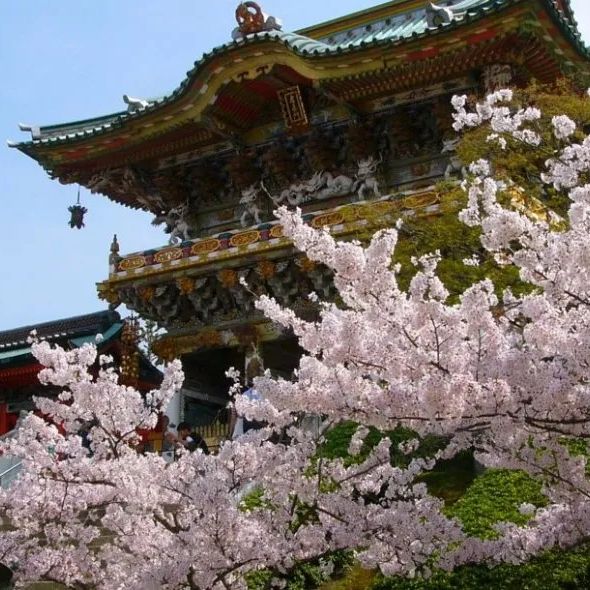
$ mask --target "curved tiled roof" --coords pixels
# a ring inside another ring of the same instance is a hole
[[[114,339],[120,338],[124,323],[118,312],[111,310],[97,312],[26,326],[0,332],[0,390],[10,389],[12,385],[11,379],[6,377],[16,367],[22,374],[22,367],[29,367],[28,374],[32,375],[32,382],[37,383],[37,374],[39,366],[33,356],[30,345],[27,341],[32,331],[35,330],[37,338],[67,347],[79,347],[86,343],[96,343],[100,350]],[[150,361],[139,348],[139,380],[147,387],[161,383],[162,373]],[[99,345],[95,337],[100,334],[104,337]]]
[[[50,341],[63,338],[72,338],[86,335],[103,333],[114,324],[122,322],[120,316],[116,311],[101,311],[99,312],[71,317],[17,328],[0,332],[0,351],[26,345],[31,331],[35,330],[38,339]]]
[[[315,39],[300,33],[274,30],[251,34],[244,38],[226,43],[205,54],[194,65],[180,85],[168,95],[148,101],[147,106],[131,111],[123,111],[101,117],[63,124],[39,127],[33,131],[33,141],[9,144],[25,151],[27,147],[67,143],[81,140],[111,131],[127,122],[144,116],[174,101],[184,93],[207,63],[217,55],[247,45],[264,41],[281,43],[296,55],[322,57],[332,56],[380,45],[394,45],[432,35],[484,17],[507,7],[524,2],[526,0],[445,0],[437,3],[453,11],[453,21],[430,27],[427,12],[431,2],[425,1],[423,6],[355,27],[346,29],[320,39]],[[549,13],[580,54],[587,59],[590,53],[581,40],[568,0],[563,0],[566,11],[561,10],[558,0],[540,0],[548,9]],[[313,27],[304,31],[313,31]],[[372,9],[364,12],[370,14]]]

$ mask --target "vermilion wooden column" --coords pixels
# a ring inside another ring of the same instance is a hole
[[[7,408],[7,403],[0,403],[0,435],[5,434],[9,429],[8,423]]]

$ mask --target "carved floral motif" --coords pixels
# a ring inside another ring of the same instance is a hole
[[[268,260],[262,260],[257,264],[256,271],[263,279],[268,279],[276,275],[276,266],[272,261]]]
[[[288,149],[283,143],[279,142],[267,149],[261,157],[261,161],[265,170],[267,170],[279,181],[288,181],[297,173],[297,165]]]
[[[296,263],[303,272],[308,273],[312,271],[317,267],[317,263],[311,260],[306,256],[301,256],[296,259]]]
[[[155,294],[155,287],[151,286],[147,286],[143,287],[139,287],[137,290],[138,294],[140,298],[141,299],[146,302],[150,302],[153,298]]]
[[[195,279],[188,277],[184,277],[177,279],[176,284],[181,294],[186,295],[192,293],[195,289]]]
[[[154,261],[157,263],[164,263],[168,262],[182,258],[182,249],[178,248],[167,248],[169,249],[162,250],[158,252],[154,255]]]
[[[145,210],[157,213],[164,211],[167,207],[152,180],[146,172],[128,166],[123,168],[108,169],[96,172],[86,179],[81,179],[80,183],[86,186],[91,192],[104,194],[123,202],[131,202],[135,201]]]
[[[368,154],[376,153],[377,149],[374,130],[369,127],[371,126],[364,124],[354,124],[349,127],[347,133],[347,143],[349,147],[349,156],[352,160],[357,162],[366,158]]]
[[[146,260],[144,256],[136,256],[129,258],[124,258],[119,264],[119,270],[123,271],[127,271],[136,269],[141,268],[146,265]]]
[[[335,225],[343,222],[344,218],[340,212],[331,212],[315,217],[311,223],[312,227],[317,228],[322,228],[320,227]]]
[[[304,148],[307,159],[312,170],[328,170],[332,168],[337,160],[334,147],[328,138],[319,132],[314,132],[305,144]]]
[[[250,224],[260,224],[261,220],[260,215],[261,211],[258,205],[258,200],[260,189],[255,183],[247,188],[241,191],[241,197],[239,202],[243,209],[240,219],[240,224],[243,228],[249,225],[248,220],[250,220]]]
[[[238,284],[238,277],[237,273],[233,270],[229,269],[223,269],[217,273],[217,277],[220,282],[225,288],[230,289],[234,287]]]
[[[232,182],[238,189],[242,190],[247,188],[258,182],[260,175],[255,162],[255,154],[246,152],[247,153],[239,153],[229,161],[226,168]]]
[[[199,242],[198,242],[192,246],[190,251],[191,255],[195,255],[206,254],[215,251],[220,247],[220,243],[218,239],[211,239]]]
[[[250,244],[254,243],[259,240],[260,236],[260,232],[256,230],[252,230],[236,234],[231,237],[230,242],[230,246],[235,247],[246,246]]]

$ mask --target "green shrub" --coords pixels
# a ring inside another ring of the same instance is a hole
[[[528,563],[520,565],[502,565],[492,568],[482,565],[461,567],[451,573],[437,572],[428,580],[420,579],[409,580],[401,578],[387,578],[379,575],[370,590],[587,590],[590,586],[590,546],[584,545],[569,551],[553,550],[533,559]]]
[[[429,580],[419,578],[411,580],[399,577],[389,578],[379,575],[370,590],[477,590],[481,589],[500,590],[587,590],[590,586],[590,545],[583,545],[569,551],[555,550],[549,551],[522,565],[502,565],[491,568],[485,565],[463,566],[451,573],[436,571]],[[539,506],[545,505],[547,500],[541,493],[541,485],[522,471],[490,470],[477,477],[462,498],[446,509],[446,514],[459,518],[470,535],[491,539],[496,533],[492,524],[504,521],[525,524],[528,518],[520,513],[518,509],[521,503],[526,502]]]
[[[372,449],[384,438],[389,438],[391,442],[391,461],[394,466],[406,466],[410,461],[412,457],[426,457],[431,456],[438,450],[444,447],[444,439],[434,436],[427,436],[421,439],[419,448],[410,457],[399,451],[398,445],[403,442],[415,438],[419,438],[415,432],[407,428],[399,427],[390,431],[383,432],[371,427],[360,452],[357,456],[348,455],[348,447],[351,439],[359,425],[354,422],[348,421],[339,424],[326,433],[324,443],[321,447],[319,453],[323,457],[329,459],[343,458],[345,465],[350,465],[361,462],[367,458]]]
[[[522,471],[502,470],[491,469],[476,478],[463,497],[446,510],[447,515],[457,517],[462,523],[467,534],[484,538],[493,538],[498,535],[492,525],[501,522],[512,522],[523,526],[531,518],[520,513],[519,508],[522,503],[529,503],[539,507],[547,504],[547,499],[541,494],[541,484]]]
[[[315,561],[296,565],[292,571],[284,578],[286,590],[309,590],[317,588],[329,579],[326,568],[321,566],[320,559]],[[270,590],[274,578],[278,577],[268,570],[259,570],[246,575],[246,579],[248,590]],[[352,552],[346,551],[336,551],[322,561],[327,562],[331,562],[334,575],[341,576],[349,569],[353,562]]]

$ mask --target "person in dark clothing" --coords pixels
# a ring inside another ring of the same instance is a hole
[[[186,422],[180,422],[177,427],[178,437],[178,442],[191,452],[193,452],[198,449],[201,449],[204,454],[209,454],[209,449],[204,439],[197,433],[192,430],[190,424]]]

